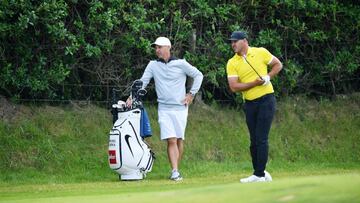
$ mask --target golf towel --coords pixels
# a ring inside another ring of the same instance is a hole
[[[149,119],[146,111],[145,108],[141,108],[141,112],[140,129],[140,135],[142,138],[151,137],[152,135],[152,133]]]

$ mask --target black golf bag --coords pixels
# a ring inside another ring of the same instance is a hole
[[[117,172],[121,180],[140,180],[144,178],[148,172],[152,170],[154,159],[154,155],[149,146],[144,140],[145,137],[151,136],[151,132],[150,123],[148,119],[147,114],[143,106],[141,99],[146,93],[146,89],[141,89],[143,81],[137,80],[133,82],[131,93],[132,103],[132,107],[127,107],[125,101],[118,101],[112,105],[113,122],[114,124],[110,132],[108,155],[110,168]],[[113,91],[113,98],[115,94]]]

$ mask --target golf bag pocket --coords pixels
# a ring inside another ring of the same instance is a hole
[[[121,158],[121,154],[120,141],[119,137],[120,133],[117,129],[113,129],[110,131],[109,144],[108,155],[110,168],[114,170],[121,168],[122,160],[120,160]]]

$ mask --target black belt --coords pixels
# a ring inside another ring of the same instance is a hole
[[[245,102],[256,102],[266,99],[266,98],[274,96],[274,93],[270,93],[268,94],[267,94],[253,100],[249,100],[245,99]]]

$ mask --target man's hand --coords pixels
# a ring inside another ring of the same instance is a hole
[[[251,88],[257,86],[259,86],[263,85],[264,81],[264,80],[258,77],[259,78],[255,78],[257,79],[250,83],[252,84]]]
[[[132,105],[132,100],[131,96],[129,96],[126,102],[126,106],[129,107],[133,106]]]
[[[183,99],[183,104],[186,106],[191,104],[194,98],[195,97],[191,94],[190,93],[186,94],[184,101]]]
[[[262,76],[262,78],[264,82],[262,85],[265,86],[269,84],[270,82],[270,76],[268,75],[264,75],[266,76]]]

